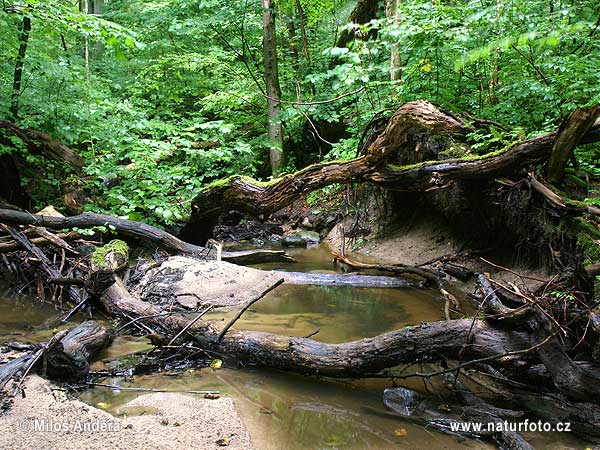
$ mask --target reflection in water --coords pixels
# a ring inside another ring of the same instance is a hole
[[[219,390],[222,394],[235,398],[240,413],[251,434],[255,447],[260,450],[354,449],[433,448],[439,449],[492,448],[478,442],[458,443],[454,438],[385,416],[382,404],[381,390],[357,389],[352,385],[325,381],[266,370],[219,370],[204,369],[186,372],[177,377],[158,374],[136,377],[133,383],[112,379],[106,381],[119,381],[121,385],[179,390]],[[89,404],[106,403],[110,412],[121,415],[129,412],[122,406],[141,393],[125,391],[115,392],[103,390],[93,390],[82,394],[81,399]]]
[[[53,327],[64,328],[65,324],[60,324],[60,320],[65,313],[48,304],[37,301],[27,297],[11,297],[0,295],[0,341],[4,342],[12,340],[31,343],[39,343],[47,340],[57,331]],[[68,322],[72,325],[72,321]]]
[[[443,307],[436,291],[399,289],[373,289],[338,286],[282,285],[250,308],[234,326],[238,329],[272,332],[287,335],[304,336],[319,330],[313,338],[322,342],[339,343],[377,335],[383,332],[397,329],[407,325],[418,323],[422,320],[430,321],[441,320]],[[229,321],[237,311],[218,312],[207,313],[207,319],[222,319]]]

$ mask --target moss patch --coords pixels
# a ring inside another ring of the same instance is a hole
[[[121,240],[116,239],[111,241],[105,245],[97,248],[91,256],[91,260],[94,265],[100,268],[108,268],[109,266],[106,260],[106,256],[110,253],[113,252],[123,256],[126,261],[128,257],[128,253],[129,249],[127,243]]]
[[[584,265],[594,264],[595,263],[600,262],[600,245],[596,241],[600,241],[600,229],[592,223],[587,222],[581,218],[568,218],[561,221],[558,228],[562,231],[569,237],[575,239],[578,250],[581,251],[584,258]]]

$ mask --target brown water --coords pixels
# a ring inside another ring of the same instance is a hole
[[[118,378],[108,378],[103,381],[127,386],[180,390],[218,390],[224,395],[233,397],[257,450],[360,449],[472,449],[495,448],[478,441],[462,440],[387,416],[382,401],[382,390],[390,384],[386,381],[356,381],[351,383],[328,381],[268,370],[249,368],[238,369],[226,366],[216,371],[209,368],[192,370],[177,374],[156,374],[137,376],[131,382]],[[236,327],[299,336],[320,330],[313,338],[325,342],[342,342],[371,336],[419,322],[442,319],[443,304],[436,291],[400,289],[370,289],[346,287],[292,286],[283,285],[255,305],[236,323]],[[54,309],[33,301],[0,299],[0,340],[30,340],[34,330],[34,339],[43,340],[52,333],[53,319],[60,316]],[[98,388],[82,393],[81,400],[93,405],[100,404],[115,415],[124,415],[123,405],[144,392],[115,391]],[[150,348],[146,339],[137,337],[119,337],[111,347],[103,352],[93,368],[98,369],[113,365],[117,358]],[[295,271],[335,271],[328,252],[320,248],[306,250],[292,250],[299,262],[284,268]],[[530,436],[538,448],[583,448],[579,443],[564,436],[547,434]],[[211,319],[229,319],[236,311],[211,313]],[[424,389],[420,380],[403,383],[413,389]],[[281,269],[280,265],[271,264],[260,268]]]

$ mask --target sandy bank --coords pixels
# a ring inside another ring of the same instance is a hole
[[[49,382],[37,376],[30,376],[26,382],[26,398],[16,397],[12,409],[0,416],[0,447],[15,450],[109,449],[162,449],[185,450],[193,448],[200,449],[218,449],[223,448],[245,450],[251,449],[252,445],[248,432],[240,418],[233,400],[229,397],[210,400],[179,393],[152,393],[138,397],[121,408],[122,417],[117,418],[106,412],[77,400],[68,399],[62,391],[53,391]]]

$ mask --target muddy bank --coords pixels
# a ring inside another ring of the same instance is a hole
[[[253,448],[250,437],[231,398],[222,398],[211,400],[178,393],[153,393],[140,396],[123,406],[118,417],[77,400],[70,399],[61,391],[52,390],[52,385],[38,376],[30,376],[25,385],[26,398],[16,397],[11,409],[0,416],[0,440],[3,448],[18,449],[76,449],[87,448],[92,450],[145,448],[182,450],[190,448],[217,449],[226,444],[227,448],[245,450]]]
[[[452,263],[468,272],[479,273],[487,272],[493,275],[496,280],[512,284],[520,288],[534,288],[552,275],[543,267],[533,267],[523,262],[516,261],[511,249],[474,248],[472,244],[456,236],[448,224],[441,220],[421,217],[415,220],[402,221],[382,234],[367,240],[356,243],[352,248],[352,252],[361,260],[368,262],[377,262],[383,264],[395,264],[418,265],[447,256],[453,256]],[[333,249],[341,248],[342,237],[341,226],[337,224],[326,237],[325,242]],[[474,279],[464,281],[453,280],[454,284],[464,291],[473,291]],[[484,261],[484,259],[505,268],[496,267]]]

